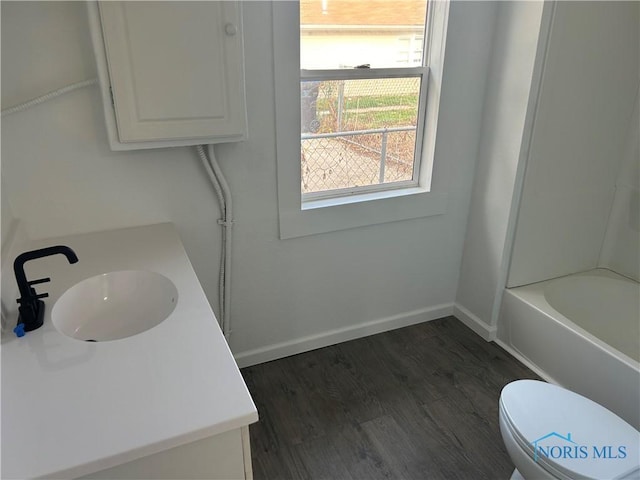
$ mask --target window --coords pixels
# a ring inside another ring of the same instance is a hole
[[[419,0],[367,0],[370,21],[346,27],[344,18],[333,16],[333,8],[341,4],[354,7],[360,0],[316,0],[315,24],[300,18],[306,0],[272,2],[273,50],[279,234],[281,239],[291,238],[402,220],[438,215],[445,212],[447,201],[446,185],[439,183],[442,160],[434,161],[449,7],[447,0],[440,0],[428,3],[428,21],[423,10],[419,26],[385,25],[384,20],[391,8],[398,9],[417,4]],[[336,168],[346,163],[355,151],[359,156],[359,164],[366,173],[336,173]],[[340,38],[346,41],[329,48],[324,31],[334,32],[341,25]],[[376,37],[367,33],[367,45],[363,44],[361,36],[373,27],[377,27]],[[385,7],[374,15],[372,6]],[[384,154],[384,171],[379,160]]]
[[[315,200],[385,190],[419,186],[428,69],[424,64],[424,44],[427,15],[427,0],[300,0],[301,130],[301,188],[303,201]]]
[[[398,66],[420,66],[422,63],[423,55],[424,35],[415,35],[411,36],[398,38],[399,48],[397,59]]]

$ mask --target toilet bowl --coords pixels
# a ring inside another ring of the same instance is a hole
[[[592,401],[566,389],[540,381],[530,380],[519,380],[505,386],[500,396],[499,415],[501,434],[507,450],[516,468],[511,479],[558,479],[562,480],[585,479],[640,479],[640,432],[612,412]]]

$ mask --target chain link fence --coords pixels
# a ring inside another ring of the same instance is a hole
[[[302,130],[301,151],[302,172],[301,185],[303,193],[320,192],[329,190],[412,180],[415,148],[420,81],[418,77],[354,80],[301,81]]]

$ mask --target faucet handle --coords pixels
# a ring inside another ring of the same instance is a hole
[[[34,300],[44,298],[48,298],[49,294],[45,292],[46,293],[32,295],[27,298],[26,299],[21,297],[22,298],[16,299],[17,303],[21,304],[25,303],[28,304]]]
[[[33,298],[40,298],[42,297],[38,297],[36,292],[32,285],[35,285],[45,283],[50,281],[50,277],[45,277],[47,278],[42,278],[26,282],[29,288],[30,297]]]

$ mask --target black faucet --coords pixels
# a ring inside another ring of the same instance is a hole
[[[37,294],[35,289],[31,286],[42,283],[49,282],[51,278],[43,278],[31,281],[27,280],[24,270],[24,265],[27,261],[57,254],[63,254],[71,264],[78,262],[78,258],[73,250],[66,246],[52,246],[36,250],[25,252],[16,257],[14,264],[14,270],[18,287],[20,292],[20,298],[16,301],[20,304],[19,313],[18,324],[24,324],[24,331],[32,331],[42,326],[44,315],[44,303],[40,298],[48,297],[48,293]]]

